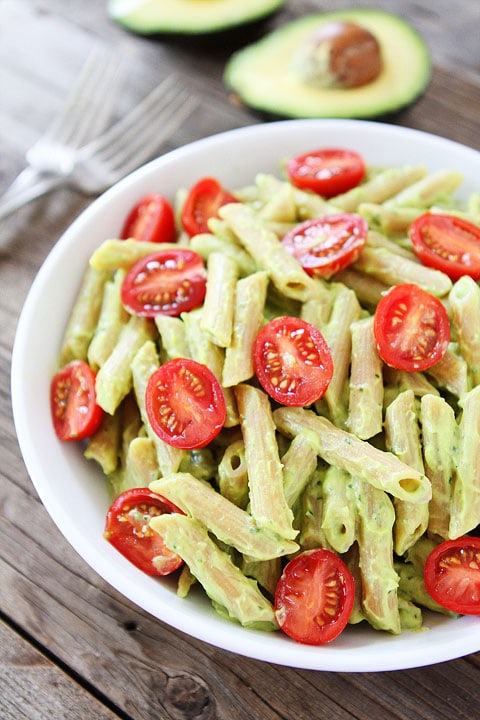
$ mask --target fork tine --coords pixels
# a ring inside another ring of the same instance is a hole
[[[178,85],[171,75],[159,85],[131,111],[103,134],[81,150],[84,157],[102,154],[111,154],[119,151],[119,143],[121,149],[125,149],[125,135],[133,130],[137,134],[147,124],[151,123],[156,114],[160,116],[164,106],[178,91]]]
[[[78,82],[68,97],[62,110],[45,134],[49,139],[58,143],[67,144],[73,148],[78,148],[99,134],[105,127],[111,114],[125,71],[126,63],[100,46],[96,46],[90,54],[83,68]]]
[[[198,105],[197,101],[192,97],[184,95],[179,97],[169,105],[168,110],[155,119],[162,121],[160,128],[152,123],[136,135],[124,154],[123,158],[118,157],[116,164],[112,162],[112,170],[117,176],[121,177],[150,159],[163,142],[182,124]]]

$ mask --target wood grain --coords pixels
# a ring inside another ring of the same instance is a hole
[[[6,720],[22,718],[113,718],[188,720],[368,720],[383,716],[396,720],[465,720],[474,716],[480,703],[479,654],[426,668],[386,673],[327,673],[298,670],[239,657],[183,635],[141,611],[104,582],[67,543],[45,511],[24,468],[15,435],[9,394],[11,354],[17,320],[25,297],[39,267],[63,230],[92,201],[67,188],[25,207],[1,225],[0,235],[9,245],[0,254],[0,445],[1,449],[0,522],[0,716]],[[99,40],[131,54],[130,75],[117,113],[121,114],[171,71],[178,73],[203,100],[197,113],[165,144],[164,151],[206,135],[267,120],[232,102],[222,83],[222,66],[232,51],[266,31],[304,13],[348,7],[348,3],[293,0],[269,22],[209,42],[155,37],[146,39],[126,32],[107,19],[104,2],[86,3],[81,0],[4,0],[0,7],[0,192],[23,167],[23,154],[57,112],[88,51]],[[480,106],[480,64],[478,38],[479,4],[470,0],[448,1],[385,0],[381,7],[408,18],[429,43],[434,64],[432,79],[424,95],[412,106],[384,121],[425,130],[480,149],[478,113]],[[370,6],[370,2],[356,2],[355,6]]]

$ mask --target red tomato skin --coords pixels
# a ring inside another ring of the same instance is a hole
[[[355,187],[365,178],[366,168],[363,157],[357,152],[341,148],[324,148],[306,152],[291,158],[287,164],[287,173],[292,183],[301,189],[310,190],[326,198],[330,198],[345,192]]]
[[[350,265],[358,258],[366,242],[368,231],[368,224],[363,217],[354,213],[339,213],[305,221],[288,231],[282,240],[283,247],[298,260],[307,274],[315,277],[328,278]]]
[[[304,644],[319,645],[331,642],[345,629],[353,609],[355,594],[355,586],[354,579],[348,568],[341,558],[332,551],[321,548],[304,551],[288,562],[277,584],[274,601],[275,616],[281,629],[293,639]],[[325,607],[328,603],[330,612],[325,613]],[[327,580],[329,591],[325,590]]]
[[[480,615],[480,538],[469,536],[465,536],[457,539],[443,541],[433,549],[427,558],[424,568],[424,580],[427,591],[436,602],[446,609],[452,612],[467,615]]]
[[[131,314],[146,317],[154,317],[158,315],[178,316],[182,313],[200,306],[204,299],[206,291],[206,270],[202,258],[192,250],[178,247],[150,254],[140,259],[129,269],[122,283],[121,294],[122,303]]]
[[[333,362],[329,347],[323,336],[317,328],[297,317],[283,316],[274,319],[266,324],[258,333],[253,346],[253,360],[255,373],[263,389],[276,401],[284,405],[302,407],[310,405],[324,396],[333,376]],[[280,384],[281,379],[290,381],[285,389]],[[292,359],[295,354],[295,367],[292,367]],[[287,355],[282,356],[282,348]]]
[[[188,358],[175,358],[164,363],[151,376],[146,388],[145,401],[147,415],[154,432],[169,445],[182,449],[193,449],[205,447],[222,430],[226,417],[226,404],[223,391],[218,381],[208,367]]]
[[[208,177],[199,179],[191,188],[184,203],[181,215],[181,221],[184,229],[190,237],[201,233],[205,233],[209,232],[208,221],[211,217],[217,217],[219,209],[222,205],[237,201],[234,195],[224,188],[216,178]]]
[[[177,512],[183,514],[183,512],[166,498],[150,491],[149,488],[135,488],[125,491],[115,498],[107,513],[104,535],[105,539],[133,564],[148,575],[162,576],[170,574],[183,564],[182,558],[165,546],[160,535],[148,527],[148,519],[154,515]],[[153,561],[154,557],[162,559],[156,565]]]
[[[444,356],[450,341],[450,325],[447,311],[438,299],[415,284],[406,283],[392,287],[381,299],[377,306],[374,317],[374,334],[377,350],[383,361],[388,365],[397,369],[412,372],[426,370],[438,363]],[[410,347],[406,353],[402,345],[402,329],[396,325],[392,328],[392,319],[398,318],[397,311],[404,305],[408,308],[407,313],[402,313],[407,317],[409,312],[418,315],[423,311],[423,315],[426,319],[426,324],[431,327],[430,321],[434,314],[435,326],[428,352],[422,356],[418,355],[414,357],[410,354]]]
[[[409,238],[415,253],[422,263],[445,273],[454,281],[467,274],[476,280],[480,279],[480,227],[464,219],[447,214],[425,213],[414,220],[409,229]]]
[[[95,380],[95,373],[85,361],[76,360],[67,364],[56,373],[51,382],[50,389],[50,401],[51,413],[54,429],[58,438],[63,441],[75,441],[84,439],[94,434],[99,427],[104,415],[103,409],[96,403]]]
[[[152,193],[142,198],[132,209],[126,219],[120,237],[122,239],[133,238],[139,241],[162,243],[173,243],[176,239],[176,232],[174,212],[169,200],[159,193]]]

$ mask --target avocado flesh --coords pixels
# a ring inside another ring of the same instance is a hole
[[[141,34],[167,33],[178,34],[202,34],[218,32],[264,18],[284,5],[286,0],[108,0],[108,13],[111,18],[129,29]]]
[[[379,11],[358,9],[331,13],[308,15],[281,27],[257,42],[238,51],[232,55],[225,69],[224,80],[227,87],[236,93],[245,104],[257,110],[277,115],[295,118],[335,117],[340,118],[369,118],[393,112],[411,103],[423,92],[430,78],[431,64],[429,52],[423,40],[411,26],[397,16]],[[336,20],[351,21],[369,30],[377,39],[380,44],[383,62],[382,70],[376,79],[360,87],[348,89],[322,87],[306,83],[298,71],[295,59],[319,26]]]

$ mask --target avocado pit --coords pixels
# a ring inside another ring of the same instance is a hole
[[[297,53],[294,59],[295,69],[304,82],[317,87],[346,89],[360,87],[369,83],[376,79],[382,71],[383,63],[380,45],[375,36],[368,30],[353,22],[339,20],[328,23],[313,32],[305,46]]]

